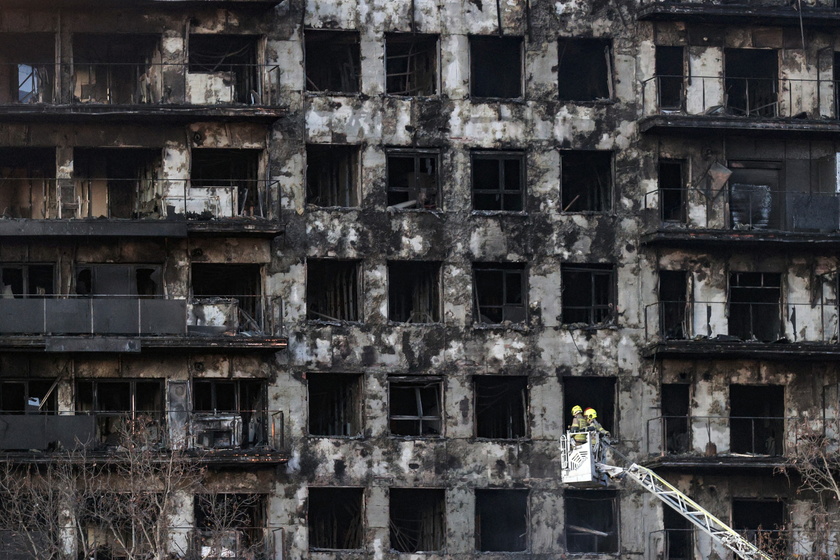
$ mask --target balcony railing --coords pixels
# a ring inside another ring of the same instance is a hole
[[[35,335],[97,335],[160,336],[283,336],[281,301],[277,296],[204,296],[191,298],[143,297],[128,295],[87,296],[75,295],[52,297],[30,295],[26,297],[0,298],[0,334]]]
[[[782,527],[778,529],[736,529],[740,534],[775,560],[788,560],[792,558],[811,559],[824,559],[835,558],[840,550],[840,532],[835,528],[829,528],[824,531],[791,529]],[[714,543],[706,533],[689,528],[682,529],[671,528],[649,532],[646,560],[703,560],[709,557],[712,550],[721,558],[736,560],[734,554],[724,549],[722,545]]]
[[[280,528],[252,527],[225,527],[210,529],[189,529],[192,554],[188,557],[198,560],[271,560],[277,558],[275,548],[275,533],[279,532]]]
[[[280,67],[273,64],[219,64],[216,71],[192,68],[187,63],[97,63],[75,62],[70,64],[16,64],[4,63],[5,68],[0,68],[1,75],[10,76],[12,82],[8,88],[0,88],[0,105],[43,104],[146,105],[242,106],[280,106]]]
[[[682,113],[687,115],[732,116],[756,118],[790,117],[825,118],[840,118],[837,82],[827,79],[796,79],[771,77],[763,78],[741,77],[658,75],[642,80],[642,103],[645,115]]]
[[[681,0],[642,0],[642,5],[658,4],[699,5],[722,6],[767,6],[782,7],[796,9],[798,4],[793,4],[788,0]],[[803,0],[801,6],[806,9],[832,9],[837,8],[837,2],[834,0]]]

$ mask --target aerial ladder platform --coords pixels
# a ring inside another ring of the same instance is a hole
[[[561,482],[577,487],[595,487],[607,485],[610,480],[630,479],[665,503],[714,540],[733,552],[742,560],[773,560],[773,558],[754,545],[741,535],[650,469],[634,463],[627,467],[620,467],[606,464],[604,456],[609,443],[595,431],[582,432],[587,434],[585,442],[575,441],[575,435],[580,439],[581,432],[570,431],[561,437]]]

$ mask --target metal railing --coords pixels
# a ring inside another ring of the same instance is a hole
[[[717,6],[721,5],[736,6],[773,6],[789,8],[793,11],[797,9],[800,5],[798,2],[791,2],[788,0],[642,0],[642,5],[655,4],[682,4],[705,5],[712,5]],[[833,9],[838,7],[836,0],[802,0],[801,6],[805,9]]]
[[[777,529],[735,529],[740,534],[775,560],[787,560],[791,558],[814,559],[823,559],[836,558],[840,550],[840,532],[835,528],[828,528],[822,531],[795,529],[781,527]],[[725,551],[722,546],[714,544],[710,537],[693,529],[682,529],[670,528],[649,532],[646,560],[703,560],[714,550],[720,557],[735,560],[734,554]]]
[[[213,71],[183,63],[91,63],[75,61],[71,63],[6,64],[0,70],[5,75],[11,76],[12,82],[7,88],[0,88],[0,104],[46,104],[61,103],[115,105],[154,105],[271,106],[280,104],[280,66],[275,64],[241,64],[221,63]]]
[[[190,546],[188,557],[198,560],[273,560],[279,557],[275,548],[276,544],[276,533],[281,532],[281,528],[232,526],[226,523],[226,526],[213,528],[176,528],[176,532],[188,530]]]
[[[765,78],[714,76],[655,75],[642,81],[642,104],[645,115],[680,112],[691,115],[737,116],[757,118],[790,117],[803,115],[810,118],[840,118],[840,98],[837,94],[838,83],[831,79],[816,79],[769,77]]]

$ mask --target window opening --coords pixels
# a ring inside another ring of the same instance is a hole
[[[264,306],[262,299],[262,274],[260,265],[244,264],[213,264],[195,263],[191,269],[191,286],[193,299],[193,313],[205,314],[204,320],[208,319],[207,314],[213,312],[209,307],[217,308],[220,313],[225,316],[224,322],[228,331],[262,333],[266,331],[265,325]],[[202,318],[196,315],[196,320]]]
[[[115,34],[73,34],[73,67],[74,101],[84,103],[111,104],[140,104],[160,101],[160,95],[153,86],[159,82],[159,64],[161,60],[160,37],[151,35]]]
[[[725,83],[727,107],[737,114],[756,117],[776,117],[778,110],[778,54],[776,50],[731,48],[724,50],[725,66]]]
[[[840,91],[840,68],[840,52],[835,51],[833,54],[833,81],[834,91]],[[835,95],[835,107],[834,118],[840,118],[840,95]]]
[[[561,100],[570,101],[592,101],[612,98],[611,69],[612,65],[611,52],[611,39],[566,39],[562,38],[558,41],[559,49],[559,96]]]
[[[782,217],[782,178],[783,166],[781,161],[730,161],[729,166],[732,171],[729,181],[731,227],[735,229],[779,229],[783,222]]]
[[[528,546],[528,490],[476,489],[475,493],[476,503],[475,518],[476,536],[476,550],[482,552],[519,552],[526,551]]]
[[[471,72],[470,76],[471,96],[478,98],[517,98],[522,96],[522,37],[470,36],[470,48]]]
[[[121,444],[121,437],[128,428],[127,422],[140,421],[152,440],[159,441],[163,436],[163,381],[157,380],[78,380],[75,389],[75,412],[95,415],[98,441],[108,447],[115,447]]]
[[[667,505],[662,505],[665,535],[665,560],[693,560],[694,536],[693,525],[680,514]]]
[[[389,320],[397,322],[418,323],[434,323],[440,321],[440,262],[392,261],[388,263],[389,309]]]
[[[439,180],[438,176],[439,160],[439,151],[428,151],[416,152],[389,150],[387,155],[388,195],[387,201],[388,206],[403,209],[411,208],[424,209],[434,209],[438,207]]]
[[[404,34],[386,34],[386,90],[388,94],[410,96],[430,96],[437,94],[437,45],[438,39],[436,35]]]
[[[508,321],[514,323],[521,323],[526,321],[526,288],[525,265],[521,263],[473,263],[476,321],[481,323],[498,324]]]
[[[54,295],[55,275],[54,265],[48,264],[0,264],[0,290],[3,298],[34,298]]]
[[[305,48],[306,92],[352,93],[360,92],[360,41],[358,32],[344,31],[308,30],[304,32]]]
[[[161,269],[160,265],[142,264],[91,264],[78,266],[76,270],[76,294],[88,296],[156,296],[162,294],[161,277]]]
[[[614,319],[615,303],[614,268],[613,264],[563,264],[561,268],[562,294],[562,324],[583,324],[591,326],[610,324]]]
[[[687,331],[687,320],[688,290],[690,278],[687,271],[681,271],[659,270],[659,286],[660,334],[667,339],[685,339]]]
[[[186,212],[191,217],[205,219],[244,216],[253,216],[266,217],[266,194],[258,179],[261,150],[247,149],[202,149],[193,149],[191,155],[190,188],[183,195],[187,197],[186,204]]]
[[[407,553],[439,551],[444,548],[446,528],[445,521],[445,494],[443,489],[404,489],[390,488],[389,521],[391,550]]]
[[[618,528],[617,495],[614,490],[578,490],[566,489],[565,494],[566,546],[569,553],[618,553]]]
[[[615,395],[616,377],[579,377],[565,376],[563,380],[564,410],[564,425],[568,427],[572,424],[571,408],[577,404],[584,409],[593,407],[597,413],[597,419],[603,428],[615,434],[617,426],[615,412]]]
[[[193,383],[193,423],[191,430],[196,446],[206,448],[243,448],[268,444],[268,421],[266,403],[266,383],[262,381],[234,380],[203,380],[195,379]]]
[[[55,414],[57,410],[57,396],[54,386],[56,380],[9,380],[0,382],[0,414],[8,415],[31,414]]]
[[[194,91],[190,93],[191,100],[198,103],[227,102],[254,104],[261,104],[262,93],[257,73],[258,37],[212,34],[190,34],[189,39],[189,50],[188,73],[195,75],[188,77],[190,89],[204,89],[203,95],[207,96],[207,90],[215,90],[212,97],[196,98]],[[196,80],[196,75],[202,76],[204,80]]]
[[[363,426],[361,410],[362,399],[361,384],[362,379],[361,375],[351,374],[307,373],[309,416],[309,434],[315,436],[356,436],[362,433]]]
[[[194,500],[196,550],[202,560],[219,560],[227,558],[262,558],[265,552],[264,534],[266,525],[264,496],[257,494],[197,494]]]
[[[57,192],[55,182],[55,165],[56,157],[54,148],[0,148],[0,176],[2,183],[0,190],[0,211],[5,216],[13,218],[44,219],[58,217]]]
[[[787,540],[785,532],[786,519],[787,519],[785,502],[780,500],[762,499],[734,498],[732,502],[732,528],[743,535],[746,539],[763,550],[777,551],[786,557],[787,550]]]
[[[660,160],[658,170],[661,218],[662,222],[685,223],[686,219],[686,176],[685,172],[686,166],[684,161],[674,160]]]
[[[527,437],[527,426],[528,398],[527,377],[521,376],[514,377],[500,376],[476,376],[474,380],[476,416],[476,436],[482,438],[507,439],[514,439]]]
[[[494,152],[474,151],[471,158],[472,172],[473,209],[481,211],[514,211],[519,212],[524,210],[525,160],[524,153],[518,152]]]
[[[611,210],[612,204],[612,162],[613,156],[611,151],[570,150],[561,152],[561,183],[563,212],[607,212]]]
[[[358,261],[345,261],[321,259],[307,259],[307,319],[312,320],[343,321],[361,321],[360,294],[360,267]]]
[[[355,207],[359,205],[358,193],[359,153],[359,146],[329,145],[317,145],[309,144],[307,148],[307,165],[306,169],[307,187],[307,203],[323,207]]]
[[[362,518],[363,488],[314,488],[310,487],[308,503],[308,523],[309,545],[310,549],[354,550],[362,548],[363,538],[363,522]]]
[[[664,422],[666,452],[670,454],[683,454],[690,451],[689,413],[690,395],[690,384],[662,384],[661,393],[661,409]]]
[[[684,61],[684,48],[680,46],[656,46],[655,55],[655,69],[657,80],[659,100],[658,105],[660,109],[671,110],[681,110],[683,105]]]
[[[118,148],[90,149],[78,148],[74,150],[74,172],[81,197],[80,217],[102,217],[122,219],[138,218],[160,210],[157,200],[161,194],[156,179],[161,167],[160,150]]]
[[[775,273],[745,272],[736,272],[729,275],[729,335],[737,337],[744,341],[755,340],[763,342],[771,342],[779,339],[782,335],[781,308],[781,274]]]
[[[52,33],[1,33],[0,38],[0,87],[0,104],[22,103],[26,104],[43,103],[52,103],[54,99],[55,75],[55,57],[54,53],[55,37]]]
[[[732,453],[739,453],[776,456],[784,455],[784,385],[734,385],[730,386],[730,445]]]
[[[442,419],[441,382],[439,378],[401,378],[391,377],[389,381],[389,414],[390,434],[400,436],[433,437],[442,435]]]

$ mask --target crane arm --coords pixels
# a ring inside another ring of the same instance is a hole
[[[653,494],[715,540],[734,552],[738,557],[744,560],[774,560],[761,550],[679,490],[651,470],[635,463],[626,468],[616,467],[598,463],[595,468],[613,478],[628,477]]]

